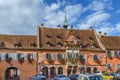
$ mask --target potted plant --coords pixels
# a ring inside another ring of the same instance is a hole
[[[9,56],[9,54],[6,54],[5,58],[8,63],[10,63],[12,61],[12,57]]]
[[[83,55],[82,54],[79,58],[79,61],[82,63],[80,64],[85,64],[85,59]]]
[[[70,58],[67,60],[73,64],[77,63],[78,61],[78,59],[76,58]]]
[[[19,55],[18,53],[18,62],[22,64],[24,61],[24,57],[21,55],[24,55],[20,53]]]
[[[48,63],[53,63],[53,60],[51,58],[47,58]]]
[[[28,59],[29,63],[35,64],[34,63],[34,61],[33,54],[28,54]]]

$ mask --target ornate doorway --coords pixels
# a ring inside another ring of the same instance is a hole
[[[53,78],[56,74],[56,72],[55,67],[51,67],[50,70],[50,77]]]
[[[63,68],[62,67],[58,67],[58,74],[63,74]]]
[[[44,66],[42,69],[42,74],[46,75],[48,78],[48,67]]]
[[[14,67],[10,67],[6,69],[5,74],[5,80],[20,80],[20,72],[18,68]]]
[[[93,69],[93,73],[97,72],[97,68],[95,66]]]

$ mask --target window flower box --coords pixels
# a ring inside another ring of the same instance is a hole
[[[11,58],[8,53],[7,55],[6,53],[5,59],[9,64],[12,60],[12,56]]]
[[[32,64],[34,64],[35,60],[34,62],[33,54],[28,54],[28,62]]]

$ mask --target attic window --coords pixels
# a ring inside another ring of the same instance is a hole
[[[52,46],[52,45],[49,41],[47,42],[46,43],[48,47]]]
[[[81,43],[79,47],[82,48],[83,48],[83,44]]]
[[[97,46],[94,42],[94,45],[93,43],[91,47],[93,48],[97,48]]]
[[[78,36],[76,36],[77,39],[82,39]]]
[[[1,42],[0,47],[5,47],[5,43],[3,42]]]
[[[93,37],[87,37],[91,40],[93,40]]]
[[[35,42],[34,42],[30,44],[30,47],[37,47],[37,46]]]
[[[61,47],[62,45],[61,41],[60,43],[59,41],[57,44],[57,47]]]
[[[60,39],[63,38],[59,35],[55,36]]]
[[[51,38],[53,38],[49,35],[46,35],[46,37]]]
[[[17,44],[14,44],[14,47],[22,47],[22,45],[19,41]]]

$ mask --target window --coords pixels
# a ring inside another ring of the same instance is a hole
[[[34,42],[30,44],[30,47],[37,47],[37,44]]]
[[[107,57],[111,57],[110,58],[114,57],[115,54],[114,51],[106,51],[106,53]]]
[[[106,67],[108,69],[112,69],[112,64],[107,64]]]
[[[57,55],[58,59],[58,60],[65,59],[65,55],[63,54],[59,54]]]
[[[72,54],[68,53],[68,58],[76,58],[76,54],[70,53]]]
[[[46,55],[46,59],[48,59],[52,60],[52,54],[51,53],[47,53]]]
[[[120,64],[117,64],[116,67],[118,71],[120,68]]]
[[[1,42],[0,47],[5,47],[5,43],[3,42]]]
[[[46,42],[46,43],[48,47],[52,46],[51,42],[47,41],[49,42]]]
[[[93,55],[93,60],[96,61],[100,61],[100,57],[101,59],[100,55]]]
[[[57,44],[57,47],[61,47],[62,45],[61,41],[60,43],[59,41]]]
[[[19,41],[18,43],[14,44],[14,47],[22,47],[22,45]]]

